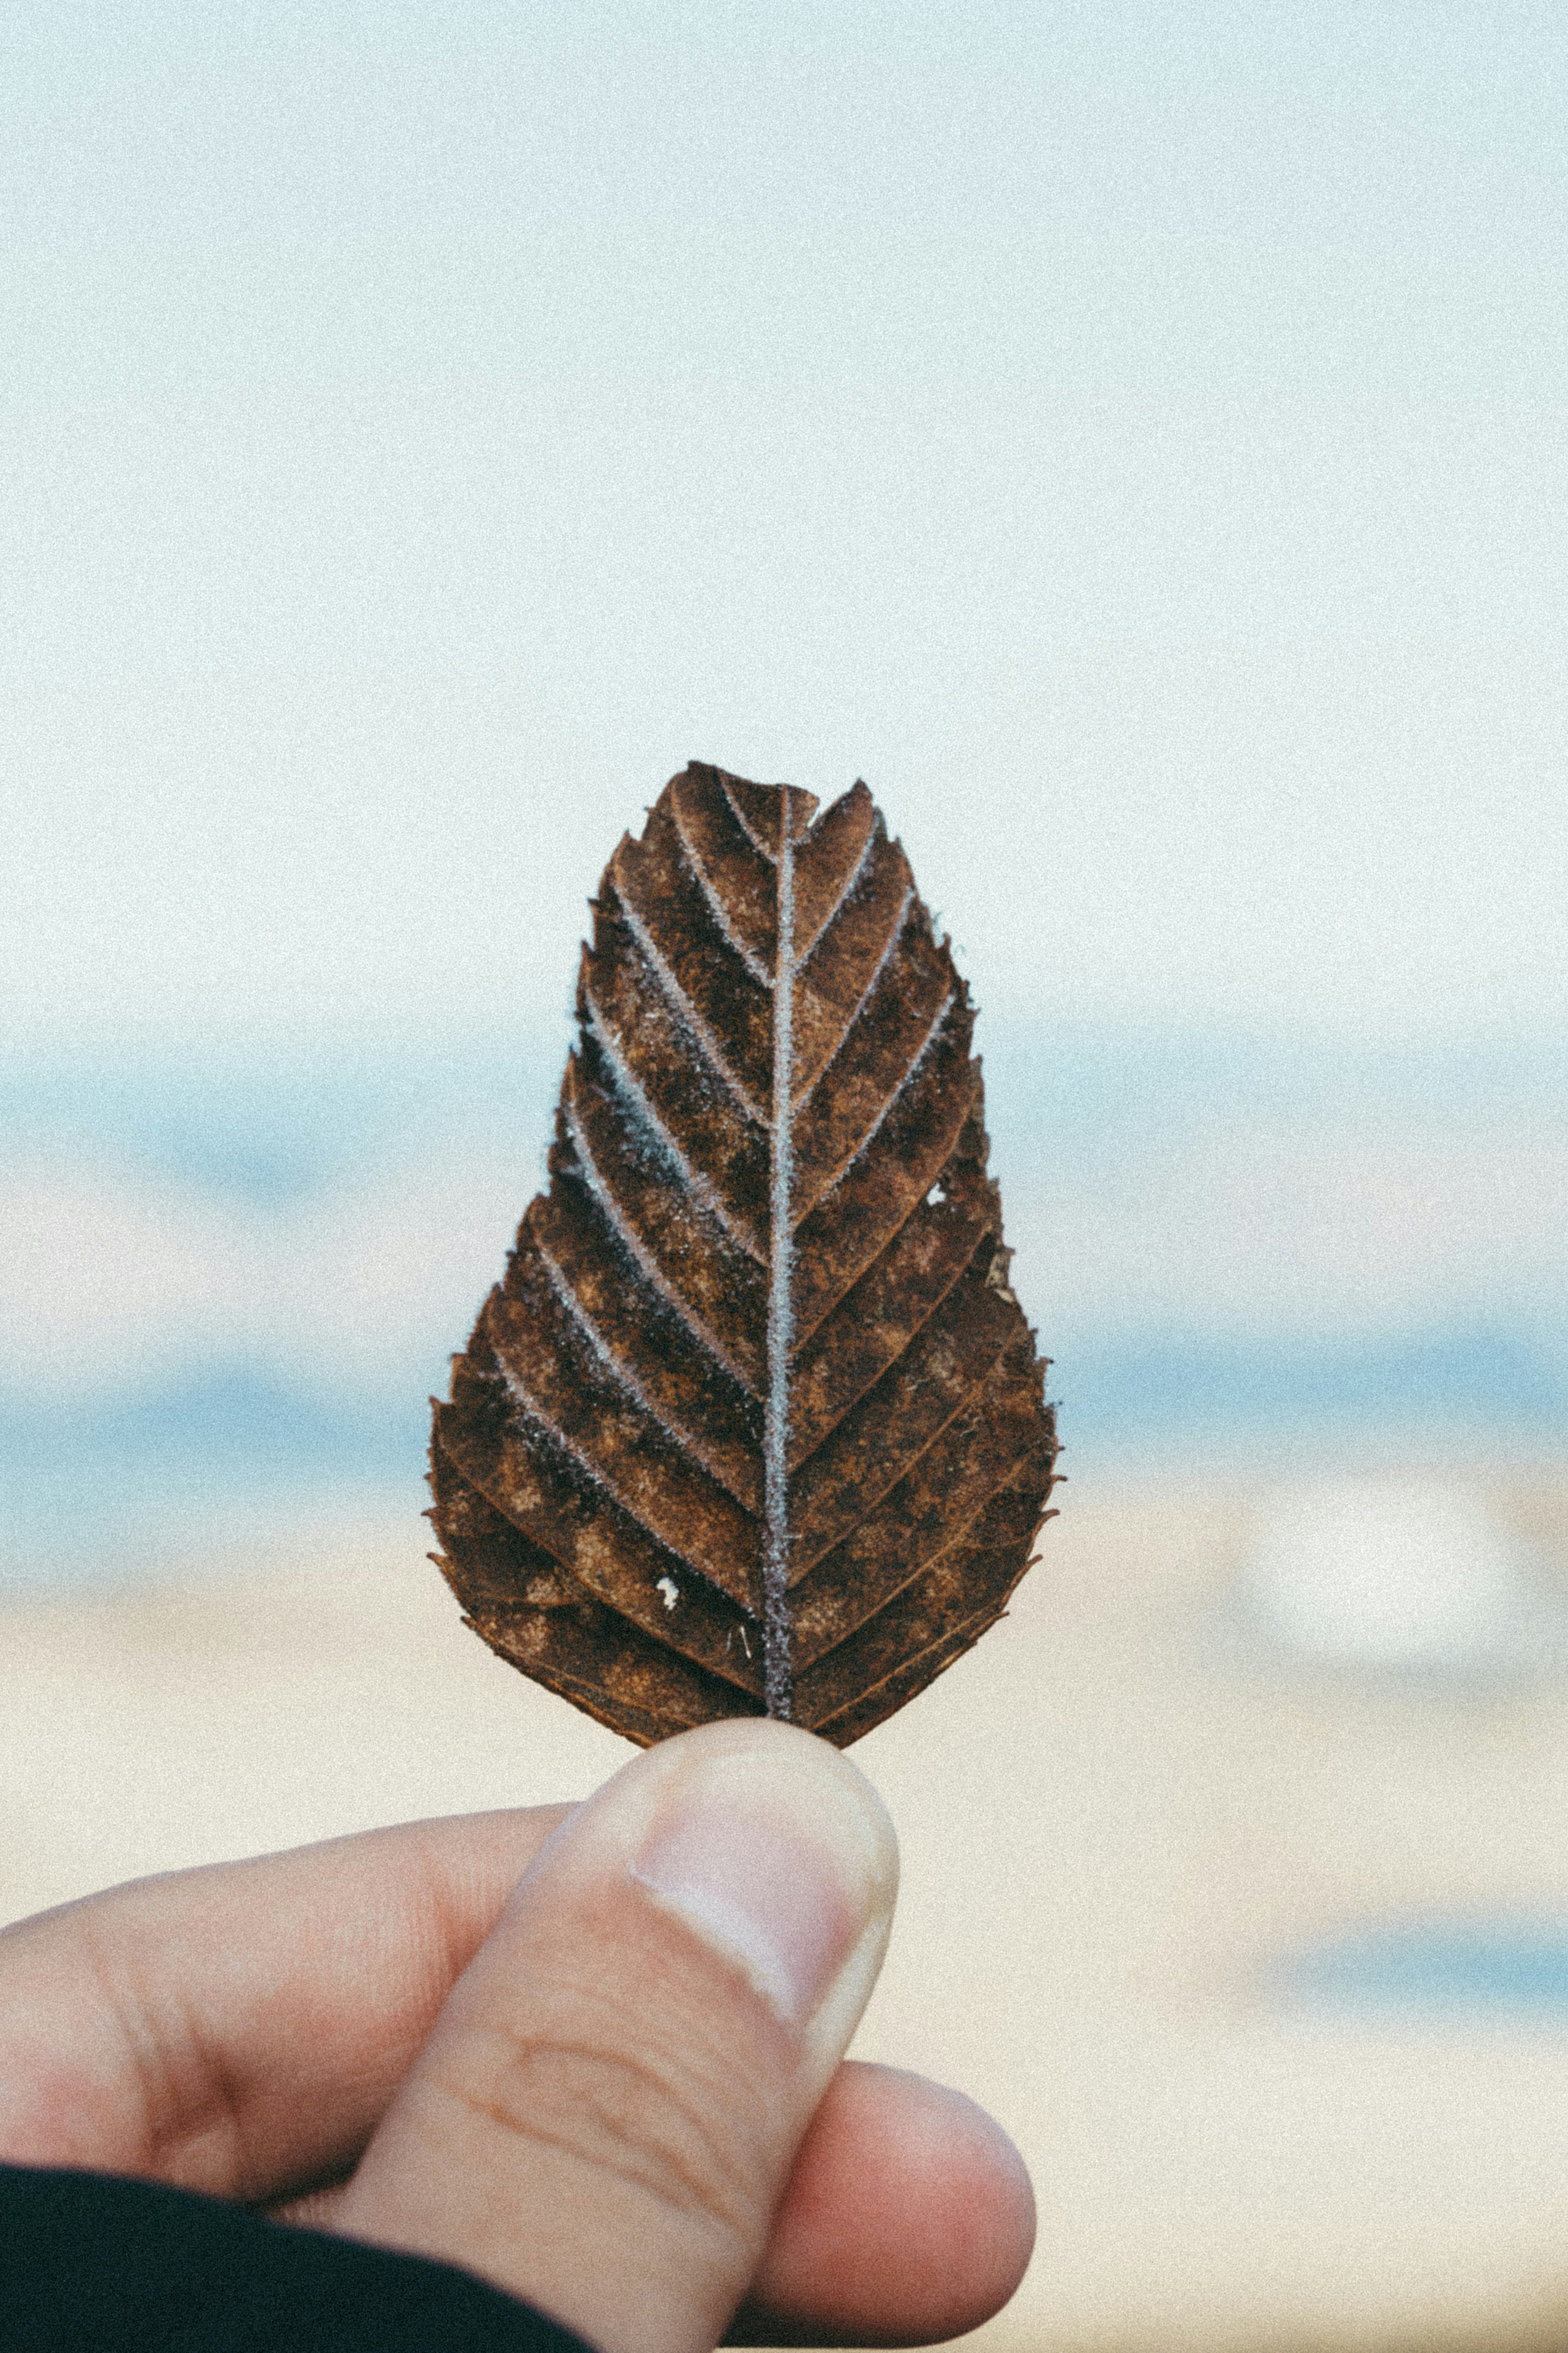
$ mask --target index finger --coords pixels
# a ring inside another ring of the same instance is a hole
[[[132,1883],[0,1931],[0,2158],[144,2176],[220,2197],[270,2201],[341,2176],[353,2164],[460,1973],[488,1934],[517,1880],[570,1808],[562,1806],[447,1818],[363,1833],[293,1852]]]

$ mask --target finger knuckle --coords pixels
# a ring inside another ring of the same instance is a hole
[[[684,2031],[679,2038],[645,2026],[634,2042],[626,2036],[625,2018],[589,1998],[579,2002],[570,2026],[527,2031],[492,2021],[484,2049],[472,2045],[467,2065],[446,2088],[489,2126],[531,2147],[577,2160],[601,2176],[608,2175],[690,2220],[749,2243],[766,2224],[766,2173],[758,2155],[766,2091],[747,2077],[731,2052]]]

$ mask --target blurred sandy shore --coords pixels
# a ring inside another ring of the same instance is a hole
[[[1078,2353],[1539,2346],[1568,2340],[1568,2024],[1362,2026],[1271,2009],[1262,1976],[1275,1953],[1358,1923],[1425,1913],[1568,1915],[1568,1691],[1559,1683],[1468,1697],[1319,1681],[1225,1652],[1206,1614],[1234,1575],[1250,1522],[1246,1491],[1192,1490],[1079,1503],[1071,1487],[1011,1618],[923,1698],[854,1751],[889,1802],[904,1842],[905,1892],[890,1960],[857,2051],[958,2082],[1001,2116],[1028,2156],[1042,2209],[1039,2250],[1019,2298],[983,2336],[1001,2347]],[[410,1525],[326,1530],[277,1556],[110,1598],[22,1603],[0,1610],[0,1918],[12,1918],[124,1877],[325,1837],[395,1819],[576,1795],[625,1760],[625,1746],[492,1660],[462,1623]],[[1538,1483],[1510,1507],[1561,1529],[1565,1497]]]

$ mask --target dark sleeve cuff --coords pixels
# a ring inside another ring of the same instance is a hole
[[[7,2353],[588,2353],[579,2337],[487,2283],[446,2264],[268,2221],[247,2209],[157,2184],[83,2172],[0,2167],[0,2344]]]

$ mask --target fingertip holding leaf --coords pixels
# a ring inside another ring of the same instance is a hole
[[[563,1076],[547,1193],[535,1198],[435,1417],[431,1475],[440,1566],[473,1627],[500,1656],[643,1746],[714,1718],[773,1713],[845,1746],[914,1696],[1001,1616],[1046,1516],[1058,1445],[1035,1341],[1010,1286],[967,991],[862,783],[819,816],[814,797],[693,764],[667,786],[640,839],[623,839],[602,881],[578,985],[579,1039]]]

